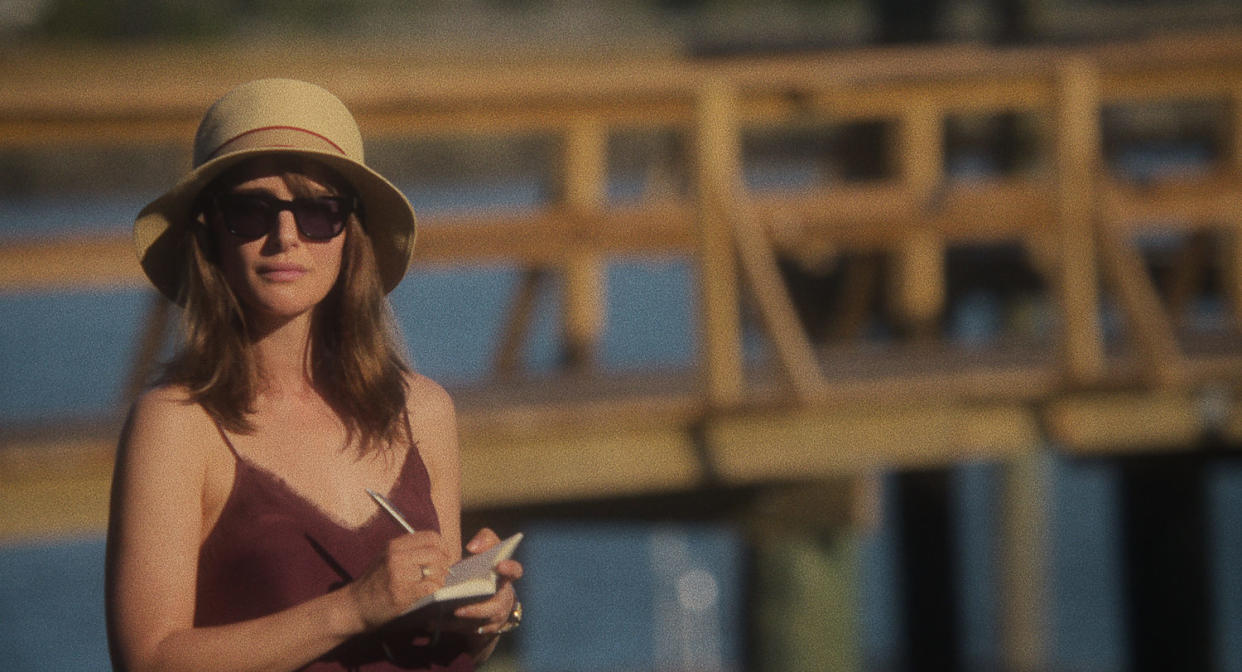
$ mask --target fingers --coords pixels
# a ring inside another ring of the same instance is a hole
[[[497,634],[507,629],[506,625],[512,621],[514,610],[519,609],[515,591],[507,584],[489,599],[464,606],[454,611],[453,615],[462,622],[462,630],[479,634]]]
[[[438,533],[430,531],[419,531],[414,533],[404,534],[394,538],[390,541],[390,545],[406,551],[412,551],[416,549],[426,549],[443,553],[442,538]]]
[[[454,611],[454,616],[466,622],[469,630],[477,634],[500,634],[514,628],[521,619],[521,606],[517,599],[513,583],[524,575],[524,568],[520,562],[510,559],[496,565],[496,571],[500,578],[500,586],[496,594],[486,600],[463,606]]]
[[[441,587],[448,576],[448,569],[453,559],[442,547],[438,533],[420,533],[398,537],[390,541],[386,558],[391,571],[396,575],[398,584],[414,592],[413,598],[417,599]]]
[[[371,569],[351,585],[357,611],[366,629],[380,626],[404,612],[411,604],[442,586],[447,577],[451,558],[443,548],[439,535],[430,531],[394,537],[376,559]]]
[[[495,571],[503,581],[514,581],[520,579],[524,574],[524,568],[520,562],[512,559],[507,559],[497,564]]]
[[[500,542],[500,537],[492,530],[486,527],[479,530],[466,545],[466,550],[470,553],[480,553],[494,546]]]
[[[488,599],[461,606],[452,612],[453,618],[446,622],[447,629],[459,632],[482,635],[495,635],[514,629],[521,620],[521,607],[512,584],[524,576],[524,566],[514,559],[507,559],[496,564],[495,570],[500,580],[497,592]],[[472,554],[482,553],[494,547],[502,541],[491,528],[481,528],[465,546],[466,552]]]
[[[454,560],[443,547],[440,536],[434,533],[421,532],[416,534],[403,535],[390,541],[387,550],[387,556],[403,563],[405,567],[413,567],[417,573],[422,574],[419,568],[424,566],[430,568],[433,574],[442,578],[447,575],[447,569]],[[426,575],[419,578],[428,578]]]

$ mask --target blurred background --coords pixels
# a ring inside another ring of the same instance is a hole
[[[455,392],[462,428],[465,530],[523,531],[525,624],[506,639],[488,669],[540,672],[658,670],[1242,670],[1242,470],[1239,466],[1242,286],[1242,5],[1221,0],[468,0],[231,0],[0,0],[0,667],[17,670],[107,670],[102,565],[112,451],[124,411],[176,338],[176,312],[144,285],[127,238],[134,214],[188,168],[191,134],[204,108],[235,84],[259,76],[297,76],[334,90],[359,117],[370,163],[405,191],[421,217],[415,266],[391,299],[415,366]]]

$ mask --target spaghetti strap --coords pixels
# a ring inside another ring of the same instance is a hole
[[[416,446],[412,426],[410,420],[408,408],[404,408],[402,413],[407,437],[408,450],[415,450]]]
[[[240,455],[217,418],[212,415],[212,420],[216,427],[219,434],[227,447],[234,457],[239,462],[243,462],[245,461]]]

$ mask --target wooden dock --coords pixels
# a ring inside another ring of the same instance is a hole
[[[78,142],[143,148],[186,142],[206,105],[234,83],[275,71],[324,84],[355,110],[367,140],[552,137],[554,194],[541,208],[423,215],[416,265],[503,265],[523,269],[487,384],[455,391],[461,420],[465,503],[468,511],[500,512],[721,491],[795,493],[785,505],[797,512],[811,483],[841,495],[818,501],[810,525],[865,525],[876,516],[873,475],[885,470],[987,459],[1011,465],[1003,502],[1009,547],[1040,549],[1045,528],[1036,456],[1049,449],[1086,454],[1194,449],[1205,436],[1242,441],[1242,342],[1237,337],[1242,295],[1242,35],[1227,33],[1075,47],[997,50],[975,45],[713,60],[436,66],[399,51],[342,53],[136,50],[85,54],[10,54],[0,78],[0,149],[49,151]],[[0,430],[0,540],[102,531],[117,416],[78,426],[56,423]],[[644,256],[684,258],[695,268],[695,327],[701,345],[691,369],[662,373],[606,374],[596,364],[609,259]],[[1038,281],[1036,305],[1046,308],[1045,331],[967,348],[945,337],[953,251],[1000,245],[1018,248]],[[805,133],[879,123],[887,168],[877,176],[763,190],[744,183],[749,142],[757,135]],[[1126,111],[1188,103],[1224,111],[1210,166],[1136,183],[1109,167],[1109,120]],[[140,286],[142,278],[127,239],[110,235],[12,241],[0,245],[0,293]],[[1010,115],[1034,121],[1033,166],[977,179],[958,179],[946,169],[948,123]],[[1026,670],[1038,663],[1041,565],[1037,554],[1009,557],[1005,589],[1008,662]],[[655,166],[641,199],[617,204],[607,194],[611,154],[619,137],[640,130],[677,138],[674,166]],[[553,376],[524,373],[519,360],[541,278],[560,278],[565,366]],[[1214,277],[1223,326],[1206,334],[1186,323],[1187,292],[1154,275],[1140,240],[1157,233],[1178,240],[1170,278]],[[791,291],[790,273],[812,275],[825,267],[842,273],[830,337],[807,329],[807,297]],[[744,358],[742,331],[749,320],[759,325],[771,356],[757,366]],[[153,297],[147,338],[156,344],[172,311]],[[876,304],[897,337],[878,342],[864,334]],[[152,367],[153,345],[133,365],[136,382]],[[1208,254],[1194,254],[1195,241],[1207,241]]]

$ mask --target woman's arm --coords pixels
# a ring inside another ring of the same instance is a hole
[[[414,374],[410,380],[409,404],[411,423],[415,427],[419,451],[431,479],[433,504],[435,504],[446,549],[455,562],[461,555],[460,455],[458,448],[455,408],[449,395],[442,387],[427,378]],[[456,609],[445,629],[469,634],[475,662],[483,662],[495,648],[498,628],[505,624],[516,603],[516,596],[512,583],[522,576],[522,566],[514,560],[506,560],[496,568],[501,578],[500,589],[492,598]],[[472,553],[483,552],[500,541],[492,530],[484,529],[474,536],[466,550]]]
[[[456,416],[453,401],[445,389],[430,379],[418,374],[411,374],[408,380],[408,409],[418,451],[430,478],[432,500],[436,510],[445,552],[450,555],[450,563],[461,559],[461,485]]]
[[[106,596],[110,647],[116,669],[133,671],[209,669],[218,670],[291,670],[311,662],[355,634],[384,623],[436,584],[419,580],[418,565],[435,556],[438,564],[444,563],[437,534],[409,535],[396,539],[372,570],[345,589],[336,591],[281,612],[260,619],[211,628],[193,628],[198,552],[204,531],[204,503],[211,477],[210,450],[219,447],[213,424],[202,409],[172,390],[156,390],[144,396],[134,407],[121,438],[115,470],[108,539]]]

